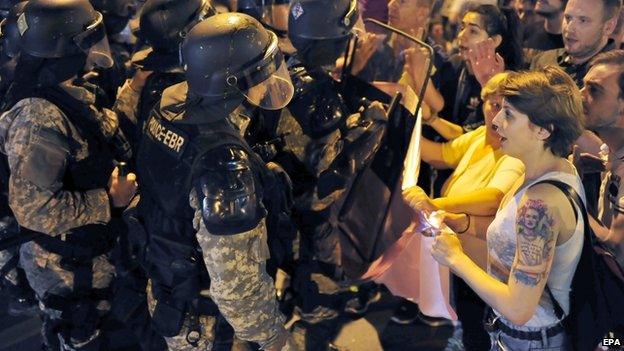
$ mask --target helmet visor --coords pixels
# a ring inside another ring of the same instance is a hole
[[[269,29],[273,31],[280,36],[284,36],[287,35],[288,26],[289,6],[288,2],[284,3],[275,2],[275,4],[267,5],[263,6],[262,11],[262,21]]]
[[[226,81],[228,85],[238,90],[251,103],[264,109],[275,110],[285,107],[290,101],[294,93],[294,88],[291,81],[289,73],[282,54],[278,46],[278,40],[276,34],[269,32],[272,38],[272,40],[264,55],[257,61],[246,67],[239,74],[227,76]]]
[[[73,37],[73,40],[80,50],[87,54],[87,62],[102,68],[108,68],[112,67],[114,63],[112,57],[103,21],[102,13],[96,12],[96,20],[83,32]]]
[[[185,38],[188,33],[193,27],[203,20],[216,14],[215,9],[211,5],[209,1],[205,1],[200,7],[197,11],[195,15],[193,15],[192,19],[180,33],[181,38]],[[179,44],[182,45],[182,42]]]
[[[258,84],[250,87],[247,91],[243,91],[242,93],[249,102],[261,108],[269,110],[277,110],[283,108],[289,103],[293,96],[294,90],[287,67],[283,60],[279,64],[279,68],[265,80]]]

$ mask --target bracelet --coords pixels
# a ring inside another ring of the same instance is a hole
[[[468,222],[466,228],[463,230],[456,233],[458,234],[462,234],[466,232],[467,232],[470,227],[471,217],[469,214],[463,213],[463,214],[467,216]]]

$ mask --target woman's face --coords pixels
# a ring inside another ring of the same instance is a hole
[[[460,30],[457,37],[461,56],[465,61],[467,58],[467,54],[468,50],[473,49],[476,44],[489,38],[489,35],[486,30],[481,15],[474,12],[468,12],[463,18],[461,23]]]
[[[485,123],[487,128],[487,136],[488,140],[494,149],[500,148],[500,136],[496,131],[493,125],[493,121],[496,116],[501,110],[502,106],[503,97],[500,95],[490,95],[485,98],[483,105],[483,110],[485,119]]]
[[[527,115],[519,111],[505,99],[503,98],[501,108],[492,121],[492,126],[498,136],[501,148],[505,154],[516,158],[523,159],[522,155],[526,155],[527,149],[533,145],[543,145],[543,141],[537,137],[537,127],[531,123]]]

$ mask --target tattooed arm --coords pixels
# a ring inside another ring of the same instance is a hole
[[[463,253],[457,237],[453,235],[442,235],[437,237],[432,249],[432,253],[438,262],[449,266],[453,272],[465,280],[476,293],[489,305],[498,311],[508,320],[517,325],[523,325],[531,319],[542,295],[550,271],[558,236],[569,238],[574,231],[575,223],[566,223],[562,218],[574,218],[574,211],[562,192],[550,185],[540,184],[527,190],[518,207],[516,227],[517,237],[517,248],[507,283],[499,281],[481,269]]]

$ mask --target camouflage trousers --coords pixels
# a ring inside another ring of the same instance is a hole
[[[187,336],[190,330],[190,319],[188,315],[184,321],[179,334],[173,337],[165,337],[165,340],[170,351],[208,351],[212,350],[212,346],[215,338],[214,330],[215,332],[216,316],[207,316],[201,315],[198,320],[200,331],[199,342],[198,340],[195,347],[187,341]],[[157,301],[152,294],[151,281],[147,285],[148,297],[148,305],[149,311],[153,316]]]
[[[12,250],[4,250],[0,252],[0,268],[1,268],[8,264],[13,258],[17,254]],[[3,278],[7,280],[10,284],[14,285],[18,285],[18,274],[16,268],[12,268],[7,271],[4,277],[0,277],[0,281]]]
[[[267,242],[267,231],[264,219],[254,228],[249,231],[227,236],[210,234],[201,220],[201,214],[196,213],[195,224],[198,231],[196,236],[203,253],[204,262],[209,273],[211,281],[210,296],[217,305],[221,313],[234,329],[237,337],[243,340],[258,343],[262,349],[272,345],[278,339],[287,337],[287,333],[284,327],[285,320],[277,306],[275,284],[266,271],[266,261],[269,257],[269,248]]]
[[[16,225],[14,220],[9,217],[4,218],[0,219],[0,239],[7,239],[17,235],[19,230]],[[9,264],[11,260],[13,260],[16,255],[18,255],[18,246],[12,247],[5,250],[0,251],[0,270],[4,269],[5,265]],[[0,283],[4,277],[8,283],[14,285],[18,285],[18,274],[16,268],[10,268],[2,278],[0,275]]]
[[[74,273],[61,267],[61,256],[46,250],[34,242],[29,242],[21,246],[20,253],[20,265],[24,270],[29,283],[35,292],[45,319],[53,324],[59,325],[63,324],[61,317],[62,311],[47,306],[43,301],[46,296],[50,294],[62,297],[75,296],[74,285]],[[113,279],[115,272],[114,266],[109,261],[108,255],[102,255],[93,259],[92,270],[92,282],[93,288],[102,289],[109,287]],[[75,350],[88,349],[101,334],[101,330],[96,328],[84,339],[78,340],[71,338],[67,339],[62,334],[57,335],[64,350]],[[95,301],[97,314],[100,318],[106,315],[110,309],[110,303],[105,300]]]

